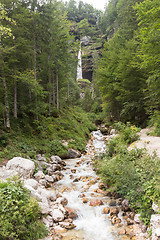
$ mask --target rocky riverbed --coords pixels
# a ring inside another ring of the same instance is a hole
[[[91,138],[86,147],[86,154],[78,158],[79,154],[73,151],[75,150],[70,150],[74,158],[63,161],[59,156],[52,156],[48,161],[43,155],[38,155],[36,160],[33,161],[17,157],[11,160],[4,166],[0,170],[0,179],[3,180],[15,175],[19,175],[24,182],[24,186],[30,190],[32,197],[36,198],[43,214],[44,214],[43,221],[49,229],[50,233],[48,237],[44,240],[57,240],[61,239],[68,240],[97,240],[140,239],[147,239],[146,227],[142,223],[138,214],[133,213],[130,208],[128,200],[122,198],[115,192],[110,192],[93,170],[93,159],[95,155],[103,153],[106,147],[105,142],[109,139],[114,136],[114,130],[112,135],[103,136],[99,130],[91,134]],[[159,223],[154,219],[152,219],[153,225],[157,224],[155,228],[157,232],[159,228]],[[157,233],[155,233],[150,239],[158,240]]]

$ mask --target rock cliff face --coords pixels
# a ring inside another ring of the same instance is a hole
[[[101,43],[97,43],[93,41],[90,37],[89,37],[86,36],[81,39],[82,45],[82,74],[84,79],[88,79],[91,83],[93,74],[94,67],[99,55],[101,55],[101,50],[102,46]]]

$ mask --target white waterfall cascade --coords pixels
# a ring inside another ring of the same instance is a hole
[[[77,81],[79,79],[83,79],[82,74],[82,55],[81,46],[81,42],[80,44],[80,48],[78,54],[78,59],[77,72]]]

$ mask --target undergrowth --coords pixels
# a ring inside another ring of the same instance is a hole
[[[0,239],[3,240],[13,239],[16,240],[37,240],[46,236],[48,232],[44,225],[41,221],[41,214],[39,208],[38,202],[34,199],[30,197],[29,191],[23,187],[21,181],[14,179],[14,181],[9,180],[6,182],[0,182]]]
[[[138,130],[135,126],[131,126],[130,124],[125,125],[118,122],[117,126],[117,130],[119,134],[109,141],[106,156],[95,161],[95,165],[98,170],[99,168],[99,173],[104,181],[108,187],[113,188],[121,195],[129,200],[132,208],[137,212],[141,214],[141,218],[146,225],[150,224],[149,223],[152,212],[152,205],[153,201],[158,203],[160,198],[160,186],[159,182],[160,160],[156,155],[152,156],[148,155],[145,149],[135,149],[129,150],[128,148],[129,144],[138,139],[138,135],[137,134]]]
[[[90,131],[97,130],[91,119],[89,115],[79,107],[73,108],[69,107],[63,109],[56,113],[56,116],[52,116],[48,117],[43,116],[38,120],[34,120],[32,124],[26,123],[22,123],[24,127],[22,127],[16,123],[15,129],[14,126],[10,133],[0,132],[0,159],[1,163],[4,159],[10,159],[16,156],[35,158],[36,155],[40,153],[49,156],[54,155],[58,155],[63,158],[66,158],[68,155],[68,149],[73,148],[80,151],[85,151],[85,146],[87,141],[89,137]],[[67,146],[62,142],[66,141],[68,145]]]

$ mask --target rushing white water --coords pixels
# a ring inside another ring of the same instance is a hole
[[[77,80],[80,79],[84,78],[82,76],[82,59],[81,54],[82,56],[81,51],[81,45],[80,43],[80,48],[78,54],[78,59],[77,72]]]
[[[62,180],[58,182],[58,189],[67,188],[63,193],[63,197],[65,197],[68,199],[68,203],[67,207],[77,210],[78,218],[73,222],[76,226],[74,233],[72,231],[68,231],[65,235],[64,239],[71,240],[71,239],[78,240],[117,240],[118,238],[115,232],[113,232],[112,226],[106,214],[102,214],[102,211],[105,206],[108,206],[107,203],[108,198],[102,194],[93,191],[98,188],[99,182],[100,181],[96,174],[92,168],[92,161],[90,155],[85,155],[78,159],[71,159],[66,161],[67,166],[63,173],[64,176]],[[96,131],[92,133],[93,138],[93,142],[92,149],[94,146],[94,153],[100,153],[104,152],[106,146],[103,140],[103,136],[100,131]],[[94,198],[99,199],[103,201],[104,205],[94,207],[89,205],[90,200]],[[88,198],[88,203],[83,203],[83,197]],[[74,236],[74,238],[70,235],[71,232]],[[90,185],[90,180],[92,182]]]

